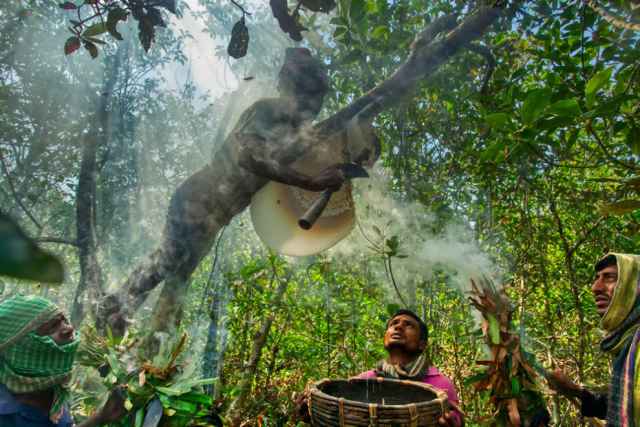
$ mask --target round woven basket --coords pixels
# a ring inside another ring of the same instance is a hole
[[[412,427],[423,426],[436,426],[447,405],[446,393],[427,384],[411,381],[380,378],[368,379],[332,380],[325,379],[313,384],[310,388],[309,409],[312,425],[317,426],[408,426]]]

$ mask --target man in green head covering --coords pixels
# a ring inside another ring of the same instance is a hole
[[[0,303],[0,427],[71,427],[73,423],[68,411],[66,403],[68,396],[67,386],[71,377],[74,359],[79,342],[77,333],[57,306],[48,300],[35,296],[24,296],[18,295]],[[118,420],[124,415],[123,400],[121,395],[113,393],[103,408],[78,427],[91,427]]]
[[[640,264],[640,256],[627,254],[609,253],[595,265],[596,275],[592,288],[598,313],[602,316],[600,325],[606,334],[600,345],[602,351],[611,355],[613,359],[613,372],[608,394],[602,395],[590,392],[583,387],[572,382],[560,371],[552,372],[548,377],[550,386],[563,395],[578,398],[582,404],[582,412],[584,416],[593,416],[607,420],[607,426],[640,427],[640,353],[637,348],[640,341],[640,299],[639,295]]]

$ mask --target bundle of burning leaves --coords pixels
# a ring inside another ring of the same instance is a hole
[[[511,325],[514,308],[504,289],[498,289],[487,277],[477,281],[471,280],[472,288],[469,299],[482,316],[482,333],[490,353],[490,359],[477,361],[478,364],[484,367],[480,372],[468,379],[467,383],[473,384],[477,390],[487,393],[490,401],[494,405],[495,411],[492,425],[507,426],[544,426],[549,417],[542,394],[542,387],[539,382],[541,370],[530,353],[524,350],[520,336],[512,330]]]
[[[104,396],[104,387],[109,390],[123,385],[126,393],[125,406],[129,414],[119,422],[110,424],[110,427],[159,427],[223,426],[218,416],[212,397],[202,392],[201,386],[214,383],[213,379],[193,380],[193,369],[179,362],[179,357],[185,349],[188,336],[184,334],[173,346],[166,341],[161,346],[158,354],[151,362],[140,359],[136,354],[137,340],[131,335],[126,335],[122,338],[114,338],[109,334],[105,337],[99,335],[93,327],[85,327],[82,331],[81,345],[76,358],[79,365],[97,369],[102,379]],[[95,400],[87,396],[87,406],[97,406]]]

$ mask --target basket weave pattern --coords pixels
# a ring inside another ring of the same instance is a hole
[[[400,426],[413,427],[438,425],[438,420],[447,406],[447,397],[445,392],[424,383],[402,380],[377,378],[373,379],[333,380],[324,379],[310,386],[309,410],[312,426],[331,426],[340,427],[357,426],[376,426],[383,427]]]

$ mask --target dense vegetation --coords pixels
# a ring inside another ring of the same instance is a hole
[[[218,378],[208,390],[231,421],[248,425],[283,425],[290,421],[294,398],[311,381],[326,377],[347,377],[371,368],[384,354],[381,339],[387,315],[404,304],[421,313],[430,328],[429,351],[436,365],[456,382],[469,425],[484,425],[493,413],[487,397],[466,383],[485,351],[476,316],[467,300],[469,277],[488,273],[502,282],[516,307],[514,328],[542,366],[562,368],[584,384],[606,385],[610,362],[598,351],[598,320],[590,290],[593,262],[608,251],[639,252],[640,200],[640,36],[631,2],[594,2],[546,0],[508,4],[497,24],[426,79],[415,95],[377,117],[375,126],[383,144],[382,158],[372,180],[357,187],[359,224],[350,237],[328,253],[306,259],[287,259],[268,252],[257,239],[244,213],[220,232],[212,249],[190,277],[181,321],[170,334],[175,342],[185,330],[190,337],[184,363],[194,365],[193,378]],[[34,239],[65,262],[67,277],[61,288],[3,282],[3,297],[19,290],[47,295],[69,309],[75,324],[91,324],[103,291],[117,288],[158,242],[169,199],[176,186],[206,162],[240,112],[250,102],[272,91],[284,47],[294,45],[261,2],[247,3],[247,17],[232,2],[213,0],[179,2],[178,17],[166,17],[168,28],[158,28],[150,50],[138,40],[136,22],[119,22],[122,41],[107,40],[94,60],[89,48],[65,57],[70,12],[49,1],[31,0],[0,5],[0,196],[2,212],[11,215]],[[405,59],[414,36],[436,17],[455,12],[464,19],[478,2],[430,1],[341,0],[330,14],[303,12],[299,20],[307,29],[303,42],[328,64],[332,86],[322,114],[327,117],[389,76]],[[251,37],[246,57],[227,61],[226,47],[233,25],[243,15]],[[555,425],[577,425],[582,421],[568,402],[546,394]],[[230,78],[210,92],[203,86],[214,72],[195,61],[197,48],[210,47],[196,55],[208,56]],[[153,327],[154,299],[164,291],[156,291],[135,317],[131,331],[144,335]],[[88,373],[83,372],[75,391],[85,393]]]

